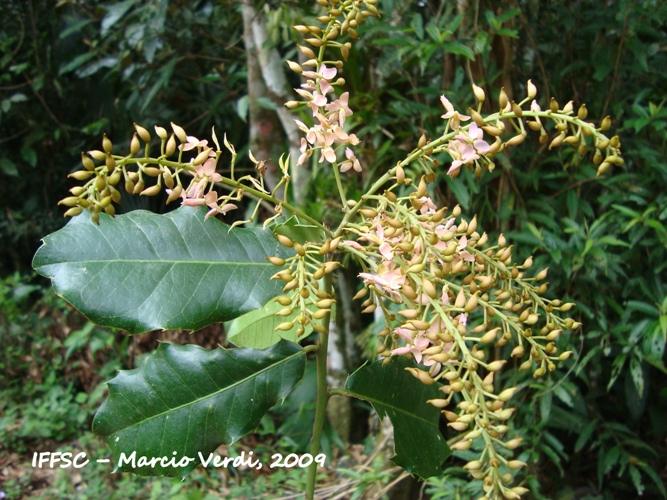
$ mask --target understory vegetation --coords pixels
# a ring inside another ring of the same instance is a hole
[[[529,78],[538,87],[541,109],[572,100],[576,111],[584,102],[590,117],[609,118],[622,145],[624,163],[600,177],[593,155],[579,155],[575,148],[550,148],[553,127],[548,141],[530,130],[523,146],[496,155],[493,172],[462,170],[454,180],[446,174],[452,159],[446,152],[437,153],[433,200],[478,217],[493,242],[502,234],[512,243],[515,263],[534,255],[535,268],[550,267],[548,296],[576,303],[571,315],[583,327],[562,341],[562,351],[573,350],[573,357],[545,378],[532,378],[530,371],[505,370],[501,384],[524,389],[515,396],[511,430],[524,440],[516,456],[528,464],[519,474],[535,499],[667,498],[667,159],[667,3],[656,0],[553,0],[377,1],[380,18],[367,20],[341,73],[350,93],[350,128],[361,140],[355,151],[365,170],[342,178],[349,199],[359,199],[373,181],[414,149],[419,136],[438,137],[444,128],[438,99],[444,94],[460,111],[477,106],[471,83],[487,92],[483,112],[491,113],[502,88],[510,100],[525,98]],[[105,442],[91,432],[93,418],[118,370],[133,369],[162,342],[196,344],[212,349],[227,342],[228,325],[217,324],[196,332],[152,332],[131,337],[122,331],[96,326],[53,292],[48,281],[32,273],[30,263],[43,237],[66,224],[58,202],[73,185],[66,175],[80,169],[81,152],[97,148],[103,133],[118,139],[118,146],[129,151],[134,122],[150,127],[175,121],[197,137],[208,137],[212,125],[235,146],[240,158],[237,174],[252,172],[247,150],[258,140],[250,130],[260,122],[280,128],[275,112],[281,104],[272,93],[251,99],[241,3],[250,6],[266,27],[267,44],[284,59],[300,61],[293,25],[311,25],[320,13],[315,2],[204,0],[191,1],[7,0],[0,5],[0,282],[0,491],[8,498],[296,498],[306,485],[305,469],[198,468],[186,480],[111,474],[111,464],[92,463],[81,469],[32,468],[35,451],[86,451],[90,459],[111,457]],[[475,458],[474,450],[457,450],[444,464],[444,476],[420,483],[390,461],[394,441],[368,403],[357,401],[332,411],[321,440],[328,464],[318,477],[319,493],[330,498],[476,498],[484,494],[462,466]],[[264,416],[256,432],[217,452],[232,457],[251,451],[268,463],[273,453],[302,453],[308,449],[315,412],[316,379],[314,362],[309,361],[303,379],[287,399]],[[362,314],[352,299],[360,270],[351,265],[336,276],[338,325],[354,342],[339,348],[346,374],[374,357],[383,320]],[[305,212],[335,228],[343,216],[334,178],[314,162],[297,182]],[[165,213],[165,197],[124,196],[118,214],[144,208]],[[224,221],[249,219],[255,205],[241,203]],[[295,89],[301,81],[285,66],[285,77]],[[269,154],[268,170],[276,173],[279,155]],[[278,151],[288,151],[288,140],[281,134]],[[272,207],[259,207],[259,226]],[[441,427],[447,439],[453,436],[443,417]],[[346,422],[331,417],[339,409]]]

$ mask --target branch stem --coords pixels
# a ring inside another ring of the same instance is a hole
[[[326,416],[326,408],[329,397],[329,392],[326,379],[327,374],[328,341],[329,331],[330,313],[327,313],[322,320],[322,325],[325,329],[320,333],[319,342],[319,347],[316,354],[316,363],[317,385],[316,408],[310,452],[314,458],[320,452],[321,439]],[[307,474],[306,499],[313,500],[316,482],[318,464],[315,460],[309,466]],[[331,294],[333,288],[331,273],[324,276],[324,291]]]

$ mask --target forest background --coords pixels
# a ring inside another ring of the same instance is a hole
[[[667,371],[664,354],[667,337],[667,92],[667,2],[655,0],[422,0],[379,0],[382,18],[366,24],[343,72],[351,98],[353,131],[362,139],[358,155],[368,170],[348,182],[351,198],[375,172],[384,171],[413,148],[422,132],[434,137],[442,111],[436,103],[443,92],[462,111],[473,103],[472,80],[495,97],[503,86],[508,95],[523,95],[529,78],[539,87],[543,108],[552,96],[560,102],[586,103],[591,117],[611,116],[622,144],[625,164],[596,179],[596,165],[566,148],[550,151],[532,135],[520,149],[498,156],[497,169],[477,179],[468,171],[451,181],[442,170],[437,178],[440,204],[460,204],[466,214],[476,214],[492,238],[502,232],[515,246],[517,262],[532,254],[541,267],[550,266],[550,292],[577,303],[576,318],[584,328],[570,340],[577,360],[544,382],[523,381],[535,389],[518,404],[515,426],[524,439],[523,459],[531,464],[525,478],[535,498],[665,498],[667,472]],[[133,337],[94,326],[52,293],[47,282],[31,273],[30,263],[42,237],[66,223],[57,204],[71,186],[66,174],[78,169],[80,152],[96,148],[102,133],[129,144],[133,121],[148,127],[176,122],[198,137],[207,136],[212,125],[225,132],[242,157],[249,149],[275,161],[293,145],[278,114],[285,97],[271,89],[264,56],[298,60],[292,24],[306,24],[317,15],[314,1],[128,0],[117,2],[90,0],[4,0],[0,6],[0,420],[0,489],[8,499],[32,496],[55,498],[207,498],[273,495],[299,491],[302,480],[296,470],[254,475],[248,471],[197,471],[185,482],[111,475],[102,465],[73,470],[32,469],[29,465],[34,450],[83,450],[103,457],[106,447],[90,433],[90,422],[105,393],[105,383],[118,369],[131,368],[161,340],[212,346],[224,343],[224,328],[218,325],[197,333],[159,332]],[[446,462],[446,476],[421,486],[388,463],[390,442],[362,403],[335,409],[348,417],[329,426],[325,443],[333,468],[323,473],[320,483],[330,485],[333,497],[355,489],[370,497],[410,498],[420,490],[434,498],[471,497],[474,492],[461,468],[465,453]],[[248,449],[258,453],[305,451],[312,417],[313,378],[306,377],[296,393],[264,419],[257,433],[222,451],[232,455]],[[370,356],[374,324],[360,320],[357,306],[344,298],[356,287],[354,270],[338,276],[341,357],[345,374]],[[296,195],[311,213],[324,216],[338,208],[330,196],[334,180],[313,167],[296,180]],[[159,200],[123,197],[123,212],[138,209],[167,210]],[[284,65],[271,67],[292,87],[300,84]]]

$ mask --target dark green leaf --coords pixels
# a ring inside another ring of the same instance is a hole
[[[421,383],[409,373],[405,371],[406,367],[415,365],[404,358],[399,357],[386,367],[382,367],[380,362],[365,365],[350,376],[345,384],[345,390],[353,396],[369,401],[381,417],[389,416],[394,427],[395,450],[397,454],[391,459],[407,471],[424,479],[442,475],[441,465],[451,453],[439,429],[440,410],[425,402],[430,399],[439,399],[442,395],[436,385],[428,386]]]
[[[263,415],[279,400],[285,398],[304,374],[305,357],[299,345],[282,341],[266,350],[242,348],[227,350],[221,348],[210,351],[194,345],[182,346],[161,344],[156,352],[148,357],[140,368],[121,372],[108,383],[109,395],[94,418],[93,429],[95,433],[105,437],[113,452],[117,471],[130,471],[140,475],[163,475],[184,477],[200,463],[199,452],[205,459],[222,443],[230,444],[257,428]],[[121,452],[129,458],[134,451],[138,460],[142,455],[149,458],[162,457],[187,457],[196,459],[184,467],[165,466],[161,465],[132,468],[132,464],[118,465]]]
[[[163,216],[144,211],[131,212],[113,219],[103,214],[99,226],[93,223],[86,213],[74,218],[61,230],[45,238],[34,259],[33,266],[40,274],[52,278],[56,291],[96,323],[137,333],[158,329],[198,329],[212,323],[230,320],[262,305],[281,292],[281,283],[268,280],[278,269],[265,260],[266,256],[288,256],[290,252],[277,242],[268,229],[233,229],[216,219],[203,220],[205,209],[182,207]]]
[[[79,68],[92,59],[98,55],[95,51],[90,51],[82,54],[76,57],[70,61],[66,64],[60,67],[59,76],[75,70]]]
[[[597,420],[591,420],[582,431],[579,436],[575,444],[575,454],[582,450],[590,438],[594,430],[598,427],[599,423]]]
[[[104,33],[113,27],[135,4],[137,0],[126,0],[114,4],[108,5],[105,8],[107,12],[101,23],[102,32]]]

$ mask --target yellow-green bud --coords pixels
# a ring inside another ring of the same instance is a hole
[[[91,171],[93,171],[95,168],[94,162],[86,155],[82,152],[81,154],[81,158],[82,164],[86,170]]]
[[[197,155],[193,161],[193,165],[198,166],[198,165],[202,165],[209,157],[209,153],[211,150],[211,148],[205,148],[204,150]]]
[[[182,127],[179,126],[171,122],[171,126],[175,134],[182,143],[186,143],[187,141],[187,135]]]
[[[285,260],[281,258],[273,256],[267,256],[266,259],[272,264],[276,266],[281,266],[285,265]]]
[[[164,141],[168,139],[168,133],[165,128],[156,125],[154,128],[156,133],[161,140]]]
[[[150,134],[146,129],[135,123],[133,123],[137,133],[141,139],[142,140],[147,143],[151,141],[149,140],[151,139]]]
[[[294,326],[294,322],[290,321],[291,322],[284,322],[278,325],[275,329],[275,331],[287,331],[291,330]]]
[[[78,215],[82,212],[83,208],[79,206],[68,209],[65,213],[63,217],[73,217]]]
[[[137,134],[134,134],[131,140],[130,149],[130,154],[131,156],[135,156],[139,151],[141,146],[140,145],[139,138],[138,140]]]
[[[145,196],[152,196],[156,195],[160,192],[161,186],[157,184],[148,188],[147,188],[140,192],[140,195]]]
[[[113,146],[112,142],[111,141],[107,136],[105,133],[103,136],[103,140],[102,144],[103,146],[103,150],[108,154],[110,154],[112,150]]]
[[[175,136],[176,135],[172,134],[167,142],[165,149],[165,152],[166,156],[170,156],[174,153],[176,149],[176,145]]]
[[[67,176],[73,178],[80,181],[89,179],[93,174],[93,172],[86,170],[80,170],[82,171],[77,171],[70,174]]]

